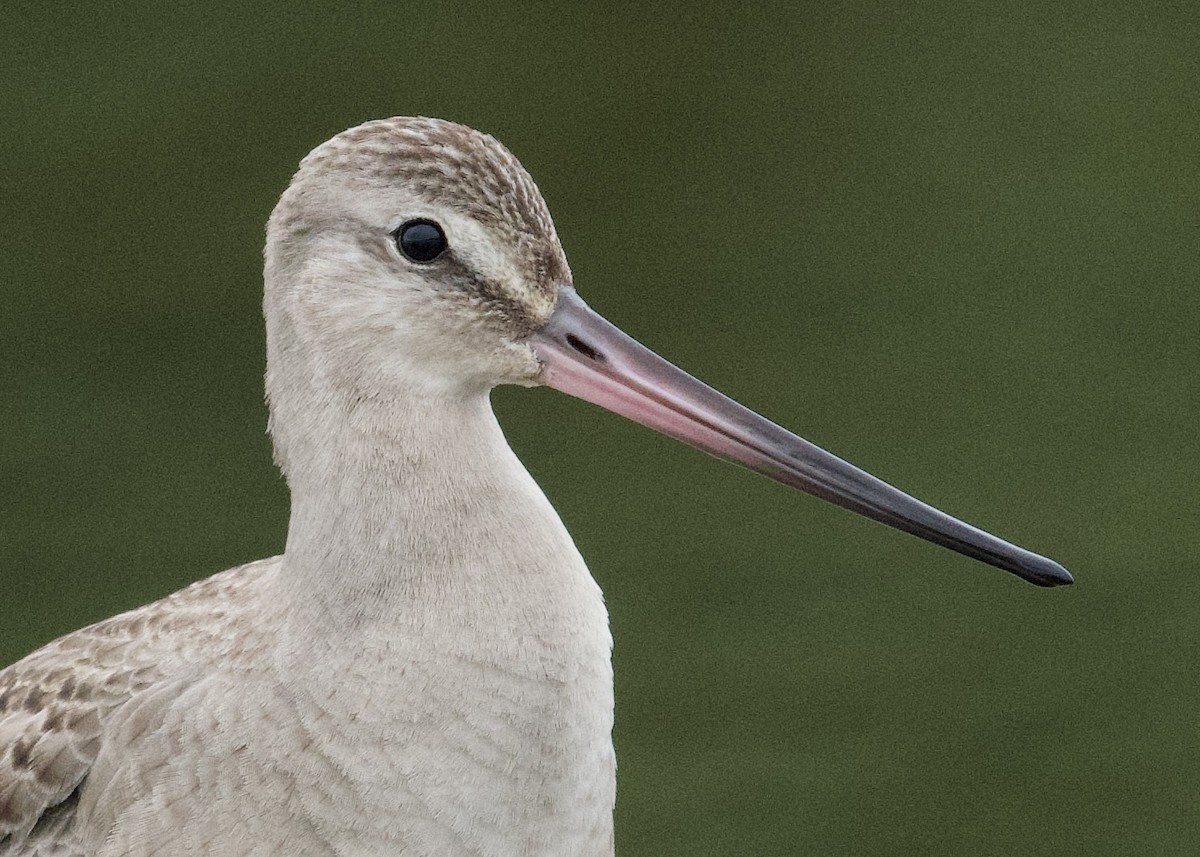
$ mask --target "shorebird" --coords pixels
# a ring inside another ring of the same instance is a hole
[[[307,155],[269,220],[265,258],[266,382],[275,455],[291,489],[292,511],[284,555],[225,571],[158,601],[60,638],[0,672],[0,856],[113,857],[120,855],[414,855],[612,856],[615,779],[611,640],[602,595],[555,512],[507,445],[488,403],[496,384],[547,385],[615,411],[701,449],[1045,586],[1072,582],[1063,567],[938,512],[736,404],[647,350],[596,314],[578,297],[548,210],[531,177],[496,139],[454,123],[424,118],[394,118],[352,127]]]

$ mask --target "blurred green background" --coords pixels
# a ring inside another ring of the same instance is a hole
[[[775,485],[550,391],[498,390],[494,400],[511,441],[560,511],[608,596],[616,642],[619,854],[1065,855],[1194,854],[1200,849],[1200,488],[1200,291],[1200,14],[1193,4],[808,3],[667,11],[656,5],[53,3],[11,2],[0,35],[0,361],[0,661],[9,662],[52,637],[283,547],[289,498],[270,460],[262,397],[261,250],[264,222],[300,157],[328,136],[365,119],[405,113],[447,117],[496,133],[535,175],[554,213],[582,294],[612,321],[713,385],[920,497],[1067,564],[1079,583],[1050,592]]]

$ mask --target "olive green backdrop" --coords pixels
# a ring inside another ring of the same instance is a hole
[[[260,302],[262,225],[300,157],[331,134],[367,118],[416,113],[448,117],[494,132],[525,162],[549,200],[581,291],[596,308],[647,344],[739,399],[928,501],[1064,562],[1078,585],[1051,592],[800,495],[550,391],[500,390],[493,397],[511,441],[560,511],[608,596],[617,646],[618,848],[623,855],[1165,855],[1200,851],[1200,451],[1195,424],[1200,413],[1200,14],[1192,4],[947,3],[820,3],[666,11],[655,4],[508,6],[455,3],[6,3],[0,42],[0,657],[6,663],[56,635],[170,592],[196,578],[283,549],[288,500],[264,435]]]

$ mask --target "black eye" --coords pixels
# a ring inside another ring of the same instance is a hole
[[[433,261],[447,249],[447,241],[444,233],[437,223],[427,220],[413,220],[405,223],[394,233],[398,247],[405,256],[415,262],[426,263]]]

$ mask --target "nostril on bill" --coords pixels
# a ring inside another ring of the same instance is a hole
[[[586,343],[581,340],[573,334],[566,335],[566,341],[569,346],[586,357],[597,362],[605,362],[604,355]]]

